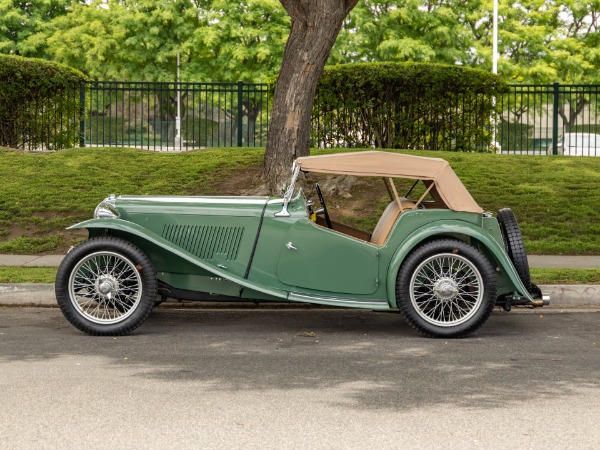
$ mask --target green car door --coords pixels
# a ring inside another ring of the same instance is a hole
[[[328,229],[317,225],[307,218],[296,221],[290,228],[281,250],[277,271],[277,275],[280,281],[291,286],[311,291],[321,291],[333,294],[352,294],[363,295],[375,293],[379,283],[378,277],[379,271],[378,248],[366,242]]]

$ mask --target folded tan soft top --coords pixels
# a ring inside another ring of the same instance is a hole
[[[341,153],[328,155],[301,157],[296,160],[296,164],[303,171],[308,172],[327,173],[360,176],[377,176],[393,178],[404,178],[428,181],[433,181],[435,185],[434,189],[438,195],[450,209],[457,211],[482,213],[483,209],[479,207],[450,166],[447,161],[440,158],[432,158],[377,151],[365,151],[367,152]]]

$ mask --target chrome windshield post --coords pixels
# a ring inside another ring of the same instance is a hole
[[[290,215],[288,209],[288,205],[294,192],[296,180],[297,180],[300,170],[300,168],[294,163],[292,169],[292,178],[283,198],[283,206],[281,212],[275,213],[275,217],[289,217]]]

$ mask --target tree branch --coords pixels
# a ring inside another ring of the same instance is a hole
[[[301,0],[280,0],[280,2],[288,14],[292,20],[306,21],[306,12]]]

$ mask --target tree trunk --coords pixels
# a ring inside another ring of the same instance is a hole
[[[264,174],[271,193],[277,193],[290,176],[291,164],[295,158],[309,155],[310,123],[316,88],[320,75],[346,16],[356,4],[358,0],[281,0],[282,4],[291,18],[291,31],[287,41],[275,90],[265,158]]]
[[[246,99],[243,103],[243,111],[247,118],[247,128],[244,136],[246,139],[246,143],[248,147],[254,147],[256,144],[256,124],[257,118],[260,113],[262,109],[262,95],[257,97],[251,98]]]

